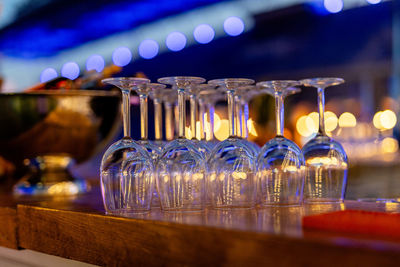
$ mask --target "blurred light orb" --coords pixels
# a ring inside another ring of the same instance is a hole
[[[116,49],[115,49],[112,55],[112,60],[115,65],[122,67],[127,65],[131,62],[132,58],[132,54],[129,48],[125,47],[120,47]]]
[[[225,20],[223,26],[224,30],[228,35],[233,36],[237,36],[243,33],[244,29],[245,26],[243,21],[241,18],[233,16],[234,17],[230,17]]]
[[[41,73],[40,78],[40,82],[43,83],[47,82],[58,77],[58,75],[57,71],[53,68],[45,68]]]
[[[225,119],[220,121],[220,125],[219,129],[215,131],[215,138],[220,141],[222,141],[228,138],[229,136],[229,121]]]
[[[341,11],[342,11],[343,7],[343,0],[324,0],[324,6],[327,11],[331,13],[337,13]]]
[[[377,4],[381,2],[381,0],[365,0],[370,4]]]
[[[395,113],[391,110],[384,110],[380,116],[380,123],[384,129],[390,129],[394,128],[397,122],[397,118]]]
[[[166,39],[166,46],[172,51],[176,52],[182,50],[186,45],[187,39],[185,35],[183,33],[179,32],[173,32],[169,34]]]
[[[194,37],[194,38],[197,42],[202,44],[206,44],[210,42],[214,39],[215,35],[215,31],[214,30],[210,25],[206,24],[200,24],[195,28],[193,33]]]
[[[79,65],[75,62],[67,62],[62,66],[61,73],[62,76],[71,80],[72,80],[76,79],[79,75],[80,71]]]
[[[335,130],[337,128],[338,124],[338,119],[335,113],[334,113],[330,111],[327,111],[324,113],[325,129],[327,132],[331,132]]]
[[[149,39],[142,41],[139,46],[139,54],[142,58],[146,59],[150,59],[155,57],[158,54],[159,50],[159,46],[157,42],[153,40]]]
[[[316,112],[311,112],[312,113],[308,114],[308,117],[311,118],[306,120],[307,128],[313,133],[317,133],[319,129],[319,114]]]
[[[306,115],[304,115],[299,118],[296,123],[296,129],[299,134],[304,137],[307,137],[312,135],[313,133],[314,123],[311,118]],[[310,130],[310,124],[312,128]]]
[[[95,70],[96,72],[100,72],[104,69],[105,63],[105,62],[102,56],[98,55],[93,55],[89,57],[86,62],[86,67],[87,71]]]
[[[378,111],[374,116],[373,119],[373,123],[374,127],[380,130],[383,130],[384,128],[381,123],[380,118],[381,114],[382,116],[382,111]]]
[[[351,113],[349,112],[345,112],[341,114],[338,121],[340,127],[344,128],[345,127],[355,127],[357,123],[356,117]]]
[[[258,135],[258,134],[255,127],[255,122],[250,118],[247,122],[247,126],[249,134],[255,137],[259,136]]]
[[[398,151],[399,146],[398,142],[395,138],[389,137],[387,137],[382,140],[381,146],[383,153],[394,153]]]

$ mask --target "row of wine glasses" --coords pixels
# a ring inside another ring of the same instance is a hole
[[[262,206],[279,205],[300,205],[303,201],[329,203],[343,201],[347,172],[347,158],[342,146],[324,133],[324,88],[345,82],[339,78],[319,78],[296,81],[266,81],[255,84],[254,80],[241,78],[216,79],[208,81],[199,77],[176,76],[160,78],[157,83],[150,83],[149,79],[127,77],[106,79],[102,82],[118,86],[122,92],[122,110],[124,129],[124,137],[109,147],[103,157],[100,169],[101,173],[101,186],[105,208],[108,213],[123,214],[150,211],[152,199],[161,204],[162,211],[201,211],[207,206],[219,209],[251,208],[258,204]],[[299,86],[314,87],[318,89],[318,106],[320,117],[320,127],[318,135],[304,146],[302,150],[293,142],[283,136],[284,122],[284,100],[286,96],[300,92]],[[264,93],[271,94],[275,99],[276,121],[276,137],[266,143],[261,149],[255,144],[247,140],[248,103],[253,96]],[[228,105],[229,138],[221,142],[216,142],[206,136],[205,127],[213,128],[214,108],[215,102],[223,98],[226,93]],[[141,127],[141,140],[133,141],[130,136],[129,91],[135,91],[140,97]],[[154,100],[156,142],[149,141],[147,134],[147,99],[149,95]],[[192,134],[197,132],[196,118],[200,109],[200,139],[186,139],[185,134],[187,96],[190,102],[190,127]],[[165,111],[166,136],[171,140],[166,143],[162,141],[162,130],[161,105],[164,101]],[[172,119],[173,105],[178,102],[177,119],[178,137],[173,139],[172,129],[175,124]]]

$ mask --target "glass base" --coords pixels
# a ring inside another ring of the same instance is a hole
[[[127,217],[131,217],[137,215],[150,213],[149,212],[152,210],[148,209],[118,209],[120,210],[110,211],[106,211],[106,214],[109,215]]]
[[[178,212],[190,213],[203,212],[205,209],[205,207],[193,207],[191,208],[164,208],[160,209],[164,212],[171,213],[180,213]]]
[[[243,205],[227,205],[211,206],[212,209],[221,210],[244,210],[253,209],[255,206],[255,204],[245,204]]]
[[[266,203],[260,203],[259,206],[260,208],[277,207],[297,207],[302,206],[302,202],[298,203],[279,203],[273,202],[269,203],[270,202]]]
[[[90,186],[87,181],[80,179],[76,179],[69,171],[69,167],[73,161],[71,158],[65,155],[46,155],[27,160],[26,161],[26,165],[28,165],[29,171],[13,188],[13,194],[16,196],[72,196],[90,191]]]
[[[324,198],[323,198],[312,198],[308,199],[304,199],[304,203],[307,204],[336,204],[343,203],[343,199]]]

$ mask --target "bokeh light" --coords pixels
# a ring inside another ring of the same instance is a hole
[[[244,23],[242,19],[238,17],[228,17],[224,22],[223,26],[224,30],[228,35],[233,36],[237,36],[244,32]]]
[[[115,49],[112,55],[112,59],[114,64],[121,67],[128,65],[131,62],[132,58],[132,54],[129,48],[125,47],[120,47],[116,49]]]
[[[374,127],[380,130],[383,130],[384,128],[381,123],[380,117],[382,113],[382,111],[378,111],[374,116],[373,119],[373,123]]]
[[[220,141],[222,141],[228,138],[229,136],[229,124],[228,120],[224,119],[220,121],[220,125],[219,129],[215,131],[215,138]]]
[[[40,78],[40,82],[43,83],[47,82],[58,77],[58,75],[57,71],[53,68],[45,68],[41,73]]]
[[[172,51],[176,52],[182,50],[186,45],[187,39],[185,35],[183,33],[179,32],[173,32],[169,34],[166,39],[166,46]]]
[[[373,4],[377,4],[381,2],[381,0],[366,0],[368,3]]]
[[[255,127],[255,122],[250,118],[247,122],[247,126],[249,134],[255,137],[259,136],[258,135]]]
[[[343,8],[343,0],[324,0],[324,6],[327,11],[331,13],[336,13],[340,12]]]
[[[194,38],[197,42],[202,44],[206,44],[210,42],[214,39],[215,35],[215,31],[214,30],[210,25],[206,24],[200,24],[195,28],[193,33],[194,37]]]
[[[381,147],[383,153],[394,153],[398,151],[399,146],[398,141],[394,138],[390,137],[387,137],[382,140]]]
[[[349,112],[345,112],[341,114],[338,121],[340,127],[344,128],[347,127],[355,127],[357,123],[356,117],[351,113]]]
[[[331,132],[335,130],[337,128],[338,124],[338,119],[335,113],[334,113],[330,111],[327,111],[324,113],[325,129],[327,132]]]
[[[102,56],[98,55],[93,55],[89,57],[86,62],[86,70],[89,71],[94,70],[98,72],[100,72],[104,69],[105,63],[105,62]]]
[[[304,115],[299,118],[296,123],[296,129],[299,134],[304,137],[307,137],[312,135],[313,133],[312,129],[310,129],[309,125],[313,126],[314,123],[310,117],[306,115]]]
[[[391,110],[386,110],[382,112],[380,116],[380,123],[384,129],[393,129],[397,122],[397,118],[395,113]]]
[[[149,59],[153,58],[158,54],[159,50],[159,46],[157,42],[153,40],[149,39],[142,41],[139,46],[138,51],[140,56],[145,59]]]
[[[62,67],[61,71],[61,75],[66,78],[73,80],[77,78],[79,76],[80,70],[79,65],[75,62],[66,62]]]

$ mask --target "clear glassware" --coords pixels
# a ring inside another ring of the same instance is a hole
[[[153,100],[154,110],[154,123],[155,135],[155,139],[154,143],[158,146],[159,150],[161,151],[164,145],[162,127],[163,123],[162,112],[163,96],[167,93],[165,89],[165,85],[153,83],[154,86],[150,86],[149,97]]]
[[[200,211],[204,209],[205,203],[205,184],[204,180],[206,165],[203,154],[199,150],[192,141],[185,138],[185,92],[190,85],[204,83],[205,79],[198,77],[191,77],[179,76],[177,77],[166,77],[158,79],[158,82],[171,85],[177,90],[178,94],[179,117],[178,138],[168,143],[164,148],[157,164],[157,186],[162,208],[165,211]]]
[[[269,141],[262,147],[256,162],[258,187],[260,200],[259,199],[260,206],[269,206],[273,205],[292,206],[301,205],[303,198],[304,176],[304,158],[301,149],[292,141],[283,136],[284,124],[284,98],[288,95],[299,92],[301,90],[292,88],[301,84],[296,81],[269,81],[256,83],[261,88],[265,88],[266,92],[274,96],[275,100],[276,124],[276,137]]]
[[[153,175],[154,173],[154,164],[148,152],[130,138],[130,91],[141,85],[149,83],[149,79],[121,77],[122,78],[113,78],[103,79],[101,82],[113,85],[121,89],[122,93],[122,109],[124,137],[110,146],[103,156],[100,169],[101,183],[101,187],[103,202],[106,212],[110,214],[125,215],[131,213],[136,213],[145,212],[150,210],[151,199],[154,183]],[[128,159],[130,160],[129,168],[125,167]]]
[[[345,193],[347,181],[347,173],[348,165],[347,156],[341,144],[326,135],[324,122],[325,100],[324,91],[327,87],[341,84],[345,81],[340,78],[315,78],[311,79],[305,79],[300,81],[304,86],[317,88],[318,92],[319,128],[316,137],[309,141],[302,149],[305,160],[306,168],[306,175],[304,195],[304,201],[310,203],[335,203],[343,201]]]
[[[213,208],[221,209],[250,208],[254,207],[256,200],[256,191],[254,163],[254,153],[251,147],[239,137],[235,135],[235,98],[234,100],[235,91],[238,87],[255,83],[251,79],[231,78],[228,79],[218,79],[209,81],[209,84],[224,87],[227,92],[228,100],[229,138],[217,144],[212,151],[208,161],[207,188],[211,197],[211,204]]]
[[[165,111],[165,126],[166,140],[168,141],[172,141],[175,137],[175,127],[174,110],[177,100],[177,91],[175,90],[169,89],[165,89],[163,96],[163,100]]]

